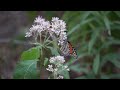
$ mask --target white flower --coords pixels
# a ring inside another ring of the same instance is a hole
[[[44,22],[45,22],[45,18],[44,20],[41,16],[38,16],[34,21],[35,23],[40,24]]]
[[[43,22],[39,25],[32,25],[32,27],[30,29],[31,32],[37,31],[38,33],[42,33],[40,32],[43,31],[47,30],[50,25],[48,21],[47,22]]]
[[[65,70],[70,71],[69,67],[68,69]]]
[[[44,21],[46,20],[41,17],[39,15],[34,21],[34,23],[37,23],[33,25],[32,26],[26,34],[26,36],[24,37],[28,37],[32,36],[32,33],[36,33],[34,34],[36,37],[36,34],[39,34],[43,31],[49,30],[50,24],[50,22],[48,21]]]
[[[51,62],[49,63],[54,63],[55,61],[55,57],[51,57],[49,61]]]
[[[32,33],[28,32],[27,31],[25,37],[29,37],[32,36]]]
[[[49,63],[64,63],[65,61],[63,56],[58,56],[54,57],[51,57],[49,61],[51,62]]]
[[[53,72],[54,70],[52,65],[48,65],[48,69],[47,67],[46,70]]]
[[[59,18],[57,17],[52,17],[52,21],[55,22],[59,20]]]
[[[44,32],[48,31],[50,36],[54,39],[57,38],[58,40],[58,45],[63,45],[64,41],[67,39],[67,35],[65,31],[66,31],[66,23],[62,20],[61,20],[57,17],[53,17],[51,21],[52,22],[47,21],[43,18],[40,16],[38,16],[34,21],[35,24],[33,25],[32,26],[26,34],[25,37],[29,37],[33,35],[37,38],[37,37],[39,34],[43,35],[41,34],[43,30]]]
[[[58,45],[63,45],[64,41],[67,39],[67,35],[65,31],[66,31],[66,24],[63,20],[59,20],[59,18],[55,17],[53,17],[51,21],[52,21],[52,23],[51,27],[53,27],[51,29],[58,37],[59,35],[58,40]]]
[[[66,32],[61,32],[60,36],[58,40],[58,45],[61,45],[62,46],[64,42],[67,38]]]
[[[51,26],[49,21],[45,21],[47,22],[43,22],[43,25],[46,30],[49,30],[50,26]]]
[[[58,65],[57,63],[57,67],[59,67],[63,65],[59,63]]]
[[[64,66],[65,69],[69,67],[68,66]]]
[[[67,65],[63,67],[68,71],[70,71],[70,70]]]
[[[56,68],[55,67],[54,72],[57,72],[58,70],[58,68]]]
[[[54,57],[51,57],[49,61],[50,61],[50,63],[54,64],[56,67],[54,69],[52,65],[48,65],[48,68],[45,69],[52,72],[54,71],[55,73],[61,65],[62,67],[62,65],[65,61],[63,56],[58,56]]]
[[[61,74],[61,72],[63,72],[64,70],[70,71],[70,70],[67,65],[64,66],[65,60],[63,56],[55,56],[55,57],[51,57],[49,61],[50,61],[50,63],[52,63],[53,64],[53,66],[52,65],[48,65],[48,68],[45,69],[53,73],[54,76],[54,79],[63,79],[63,76],[61,76],[59,74]],[[57,78],[55,77],[58,76]],[[59,76],[58,75],[59,75]]]
[[[31,29],[30,27],[30,32],[33,32],[41,30],[42,31],[41,29],[43,28],[39,26],[41,25],[32,25]]]
[[[64,67],[67,71],[71,71],[70,70],[66,64]]]
[[[66,62],[65,61],[63,56],[57,56],[54,58],[58,61],[56,62],[62,63]]]
[[[60,75],[56,78],[59,79],[63,79],[63,76]]]
[[[52,31],[54,31],[56,35],[57,35],[61,34],[59,33],[62,32],[66,31],[66,24],[63,20],[59,20],[59,18],[57,17],[53,17],[51,21],[53,21],[50,23],[52,23],[51,27],[52,25]]]

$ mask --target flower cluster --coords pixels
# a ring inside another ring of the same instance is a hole
[[[41,32],[46,30],[49,29],[50,25],[50,22],[48,21],[44,21],[46,20],[41,17],[39,15],[34,21],[35,24],[33,25],[32,26],[29,30],[29,32],[27,32],[25,37],[29,37],[33,35],[37,35],[41,33]]]
[[[54,79],[63,79],[63,76],[60,75],[61,72],[65,70],[69,71],[69,69],[67,65],[62,65],[66,62],[65,61],[63,56],[58,56],[54,57],[51,57],[49,61],[51,64],[47,66],[49,67],[45,69],[53,73],[54,75]]]
[[[53,17],[52,20],[51,24],[52,23],[51,27],[52,25],[51,31],[53,31],[58,37],[59,35],[58,41],[58,45],[63,45],[63,43],[67,38],[66,31],[65,33],[66,29],[66,24],[63,20],[59,20],[59,18],[55,17]]]
[[[63,43],[67,38],[66,31],[65,33],[66,29],[66,23],[62,20],[61,20],[57,17],[53,17],[50,23],[50,21],[47,21],[43,18],[39,16],[34,20],[34,25],[32,25],[32,26],[26,34],[25,38],[26,37],[35,36],[39,35],[44,31],[45,32],[49,32],[49,33],[51,37],[55,34],[57,37],[54,38],[58,38],[58,45],[63,45]]]

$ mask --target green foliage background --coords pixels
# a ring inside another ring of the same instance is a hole
[[[67,26],[67,33],[69,41],[72,43],[75,48],[76,48],[79,60],[77,61],[76,61],[72,58],[71,57],[68,61],[69,64],[72,63],[70,67],[71,71],[71,73],[75,73],[79,74],[79,75],[72,77],[70,74],[71,78],[80,79],[105,79],[120,78],[120,11],[65,11],[61,14],[59,15],[60,12],[58,10],[57,12],[53,11],[44,11],[44,17],[47,19],[51,19],[51,17],[62,16],[58,18],[65,20],[64,21],[66,22]],[[31,22],[37,15],[37,11],[29,11],[28,13],[28,17],[29,15]],[[17,74],[14,75],[17,76]]]

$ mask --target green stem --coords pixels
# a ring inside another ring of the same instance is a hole
[[[54,79],[57,79],[57,75],[54,71]]]
[[[40,79],[42,79],[43,68],[44,58],[44,52],[42,51],[45,51],[41,49],[41,53],[40,64]]]
[[[38,62],[37,63],[38,72],[40,79],[43,79],[43,72],[44,66],[43,68],[44,62],[44,53],[42,49],[44,48],[41,48],[41,53],[39,54],[41,54]]]
[[[41,80],[42,78],[43,69],[44,57],[44,50],[42,49],[44,49],[42,45],[41,47],[41,51],[40,55],[41,53],[38,63],[37,61],[39,73],[40,77]],[[40,39],[41,40],[39,40],[41,44],[43,44],[41,36],[41,32],[39,35]]]

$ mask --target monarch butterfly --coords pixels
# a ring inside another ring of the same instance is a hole
[[[77,54],[75,49],[69,41],[64,41],[64,43],[60,48],[60,49],[62,53],[62,54],[66,56],[71,55],[76,59],[78,58]]]

